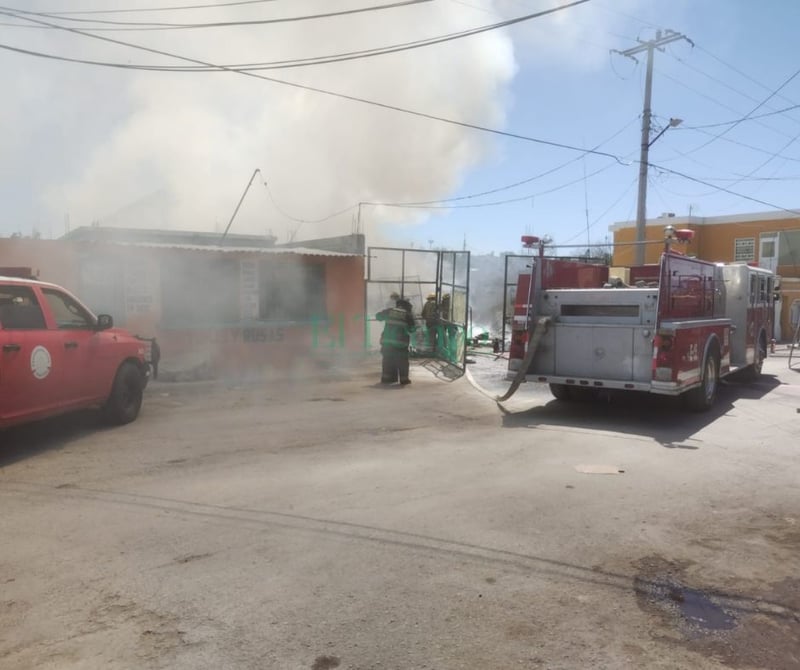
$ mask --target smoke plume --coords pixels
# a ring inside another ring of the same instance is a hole
[[[270,191],[257,176],[231,230],[259,234],[270,229],[282,239],[351,232],[354,210],[320,224],[302,223],[291,219],[316,220],[361,201],[425,200],[443,196],[488,149],[488,138],[469,130],[360,103],[228,72],[192,74],[113,69],[8,55],[20,66],[13,83],[22,106],[2,113],[7,126],[38,128],[3,140],[5,150],[20,154],[39,142],[47,164],[34,180],[51,218],[59,222],[68,213],[72,227],[89,224],[211,230],[225,227],[254,169],[259,167]],[[432,47],[370,58],[310,67],[264,71],[263,75],[477,124],[503,126],[508,87],[516,69],[509,35],[497,31]],[[490,2],[472,1],[482,14],[450,2],[428,3],[327,19],[238,27],[152,31],[119,31],[95,34],[218,64],[284,60],[356,51],[455,32],[497,19]],[[180,61],[52,29],[6,28],[4,34],[17,46],[77,58],[132,64],[191,65]],[[371,0],[346,3],[292,2],[175,12],[111,14],[95,17],[117,21],[218,22],[294,16],[375,5]],[[103,8],[154,6],[144,0],[119,0]],[[58,18],[57,23],[85,30],[87,25]],[[45,11],[45,3],[35,2],[30,9]]]

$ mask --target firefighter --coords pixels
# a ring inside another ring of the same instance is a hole
[[[432,352],[436,352],[437,346],[439,323],[439,311],[435,293],[430,293],[427,297],[426,301],[422,309],[421,315],[425,323],[427,334],[428,345]]]
[[[382,367],[381,384],[389,384],[398,382],[402,385],[410,384],[409,373],[409,351],[410,337],[415,328],[412,306],[408,301],[396,294],[392,294],[392,298],[396,296],[395,306],[382,310],[376,314],[376,319],[385,323],[381,338]]]
[[[457,326],[450,321],[451,317],[451,297],[449,293],[445,293],[442,297],[439,313],[439,329],[441,345],[445,353],[445,358],[452,363],[455,359],[455,350],[457,342],[457,336],[458,330]]]

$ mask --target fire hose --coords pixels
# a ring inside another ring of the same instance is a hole
[[[519,369],[509,388],[504,395],[495,397],[496,402],[503,402],[511,398],[525,379],[529,367],[534,357],[542,338],[550,323],[552,317],[540,317],[537,321],[528,343],[527,351]]]

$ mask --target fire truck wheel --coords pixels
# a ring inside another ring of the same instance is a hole
[[[687,407],[692,411],[700,412],[709,410],[713,405],[716,397],[719,381],[720,359],[717,347],[712,345],[707,354],[703,366],[702,376],[700,385],[686,392],[685,399]]]
[[[143,396],[143,375],[135,363],[127,362],[122,364],[118,370],[108,399],[104,408],[106,416],[110,422],[120,425],[132,422],[137,417],[141,407]]]
[[[558,384],[550,383],[549,387],[552,394],[557,400],[568,401],[572,399],[572,395],[570,387],[564,384]]]

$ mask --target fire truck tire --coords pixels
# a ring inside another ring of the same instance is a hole
[[[111,392],[104,408],[104,412],[108,420],[114,424],[121,425],[129,423],[137,418],[142,404],[144,383],[143,376],[137,365],[131,362],[125,362],[119,368],[115,377]]]
[[[715,401],[719,384],[720,358],[717,346],[712,344],[707,353],[703,365],[700,385],[686,392],[684,398],[688,409],[695,412],[701,412],[709,410],[713,405]]]
[[[570,387],[564,384],[560,384],[551,383],[549,386],[551,393],[557,400],[564,401],[568,401],[572,399],[572,391]]]

